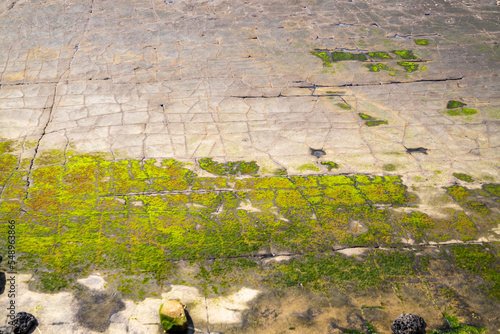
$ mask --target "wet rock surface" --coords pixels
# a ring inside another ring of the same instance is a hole
[[[110,319],[112,315],[124,309],[125,305],[116,293],[112,293],[95,291],[81,291],[76,294],[79,306],[76,316],[77,321],[84,327],[90,330],[98,332],[105,332],[108,328],[110,324]]]

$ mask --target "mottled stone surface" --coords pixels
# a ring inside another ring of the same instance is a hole
[[[386,1],[267,1],[250,2],[228,1],[123,1],[118,4],[101,1],[48,2],[36,3],[21,0],[3,8],[1,25],[2,43],[0,103],[2,138],[37,142],[36,149],[54,148],[109,152],[117,157],[194,159],[209,156],[222,160],[255,159],[272,168],[285,167],[291,171],[316,158],[309,156],[309,148],[325,149],[327,159],[343,161],[341,172],[372,172],[389,163],[394,164],[399,172],[414,174],[431,173],[436,169],[469,171],[479,178],[496,176],[498,156],[498,77],[495,73],[498,67],[498,6],[492,1],[427,1],[409,4]],[[415,52],[420,69],[410,74],[397,65],[398,57],[393,54],[390,65],[398,71],[370,72],[361,62],[345,61],[324,68],[321,60],[310,53],[314,48],[338,51],[388,52],[407,49]],[[469,117],[443,115],[448,100],[459,100],[479,111]],[[357,113],[365,113],[389,123],[373,128],[365,126]],[[407,148],[421,146],[430,150],[427,156],[405,154]],[[34,155],[33,148],[24,147],[24,156]],[[339,108],[338,102],[351,106],[350,110]],[[427,39],[429,45],[419,45],[415,41]]]

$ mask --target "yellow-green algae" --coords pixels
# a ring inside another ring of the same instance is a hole
[[[415,44],[425,46],[425,45],[429,45],[429,40],[427,39],[414,39]]]
[[[400,61],[402,62],[398,62],[397,64],[405,68],[406,72],[413,72],[418,70],[419,66],[419,64],[414,62],[404,61]]]
[[[380,70],[391,71],[398,71],[394,69],[393,69],[386,65],[381,63],[375,63],[371,64],[366,64],[365,66],[372,72],[380,72]]]
[[[210,178],[200,177],[175,160],[129,160],[108,161],[101,155],[82,155],[67,151],[63,160],[59,151],[54,151],[55,159],[50,159],[51,151],[45,152],[43,161],[33,167],[28,191],[27,184],[28,170],[18,168],[18,158],[12,151],[12,145],[2,144],[0,175],[2,194],[0,204],[1,228],[4,233],[9,219],[16,220],[17,250],[19,257],[18,270],[40,269],[37,275],[40,289],[50,291],[67,288],[76,276],[96,270],[121,270],[120,278],[135,275],[153,275],[158,282],[175,280],[175,268],[181,259],[199,267],[199,274],[192,278],[221,292],[230,282],[245,280],[243,272],[253,271],[280,286],[292,286],[295,281],[292,268],[306,272],[310,287],[327,288],[337,275],[343,276],[334,285],[351,280],[361,287],[378,284],[381,270],[383,277],[403,277],[413,272],[404,265],[415,253],[373,252],[369,261],[359,262],[333,252],[333,245],[366,246],[397,245],[402,238],[425,242],[429,241],[470,240],[478,235],[478,226],[486,227],[499,219],[488,208],[489,203],[479,202],[474,196],[498,197],[497,185],[491,184],[475,191],[456,186],[448,188],[448,192],[467,212],[455,211],[449,219],[436,220],[422,213],[403,214],[394,212],[391,207],[408,206],[411,199],[399,176],[335,175],[250,177],[223,176]],[[289,264],[280,264],[263,272],[251,259],[258,253],[272,249],[304,256]],[[497,292],[500,279],[489,272],[481,272]],[[365,234],[350,229],[352,221],[360,221],[367,230]],[[127,277],[116,279],[122,293],[129,292]],[[389,267],[392,262],[401,263],[401,267]],[[6,239],[1,239],[0,246],[5,247]]]
[[[430,334],[480,334],[486,332],[486,328],[470,326],[465,324],[460,323],[458,318],[443,312],[443,316],[446,320],[450,328],[443,330],[431,330],[427,332]]]
[[[389,123],[385,120],[380,120],[374,117],[364,113],[358,113],[358,116],[364,120],[366,125],[370,127],[376,126],[384,124],[388,124]]]

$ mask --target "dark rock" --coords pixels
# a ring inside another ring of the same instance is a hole
[[[316,157],[316,158],[320,158],[322,156],[326,155],[326,152],[324,150],[320,149],[314,149],[310,148],[311,154],[312,155]]]
[[[409,314],[403,314],[396,319],[391,326],[391,328],[394,334],[425,334],[426,332],[425,328],[427,326],[423,318],[417,315]]]
[[[13,327],[13,333],[16,334],[25,334],[32,333],[32,331],[38,324],[38,323],[35,317],[31,314],[23,312],[19,312],[11,323]]]
[[[1,295],[5,292],[6,280],[6,276],[4,272],[0,272],[0,295]]]
[[[427,148],[419,147],[417,148],[405,148],[407,149],[407,153],[422,153],[427,155],[428,148],[427,150]]]

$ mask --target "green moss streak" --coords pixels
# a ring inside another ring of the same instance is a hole
[[[364,120],[375,120],[377,119],[367,114],[362,113],[358,113],[359,117],[363,119]]]
[[[384,120],[378,120],[374,121],[369,121],[365,122],[366,125],[370,127],[377,126],[385,124],[388,124],[388,121]]]
[[[384,124],[388,124],[389,123],[385,120],[379,120],[376,118],[367,114],[362,113],[358,113],[358,116],[364,120],[365,120],[365,124],[370,127],[376,126]]]
[[[352,108],[351,106],[345,103],[337,103],[336,105],[343,109],[347,110],[351,110]]]

